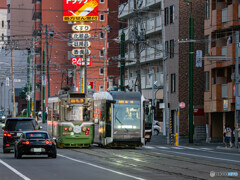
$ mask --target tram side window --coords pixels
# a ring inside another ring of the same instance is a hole
[[[99,124],[99,121],[101,116],[101,112],[100,107],[101,103],[97,101],[95,102],[94,103],[94,122],[95,124]]]
[[[106,137],[111,137],[111,122],[112,124],[111,119],[111,103],[107,103],[106,106]]]

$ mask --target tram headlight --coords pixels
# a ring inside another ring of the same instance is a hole
[[[118,129],[121,129],[123,127],[120,125],[118,125]]]
[[[68,129],[70,132],[74,130],[73,129],[72,127],[68,127],[70,128]]]
[[[84,132],[88,129],[86,127],[82,127],[82,131]]]
[[[133,125],[133,129],[136,129],[138,127],[134,126]]]

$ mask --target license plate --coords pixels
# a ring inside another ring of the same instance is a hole
[[[17,133],[17,137],[20,137],[22,134],[23,133]]]
[[[40,148],[34,148],[33,151],[36,152],[42,152],[42,149]]]

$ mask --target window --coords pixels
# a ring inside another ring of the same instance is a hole
[[[210,17],[210,0],[204,0],[206,1],[205,4],[205,19],[209,19]]]
[[[165,57],[168,57],[168,50],[169,46],[168,45],[168,41],[165,41]]]
[[[174,5],[173,5],[171,6],[170,7],[170,24],[174,23]]]
[[[103,86],[100,86],[99,90],[100,88],[100,91],[104,91],[104,90]]]
[[[176,91],[176,83],[175,74],[171,74],[171,93],[177,92]]]
[[[205,77],[205,92],[209,91],[209,71],[208,71],[204,73]]]
[[[100,3],[104,3],[104,0],[100,0]]]
[[[166,7],[164,11],[165,15],[164,13],[165,21],[165,25],[166,27],[169,23],[169,16],[168,18],[169,14],[169,11],[168,6],[167,9]]]
[[[4,41],[4,34],[2,34],[2,41]]]
[[[174,40],[170,40],[170,58],[173,58],[174,56]]]
[[[104,68],[100,68],[100,75],[103,75],[104,73]]]
[[[104,49],[100,50],[100,56],[103,57],[104,55],[104,50],[102,50]]]
[[[104,21],[104,15],[102,13],[100,16],[100,21]]]
[[[4,21],[2,21],[2,28],[4,28]]]
[[[8,11],[9,14],[10,12],[10,4],[7,5]]]
[[[104,36],[104,32],[101,31],[100,34],[100,38],[102,39],[106,38]]]
[[[210,36],[209,35],[204,38],[206,39],[205,46],[205,55],[210,55]]]
[[[10,29],[10,20],[7,21],[8,25],[8,29]]]

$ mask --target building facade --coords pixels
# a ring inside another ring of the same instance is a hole
[[[6,0],[4,0],[0,2],[0,24],[1,22],[0,29],[0,37],[1,35],[0,44],[0,50],[4,48],[4,40],[6,39],[7,33],[7,5]]]
[[[126,47],[125,59],[126,63],[125,84],[129,90],[138,91],[137,69],[136,54],[135,52],[136,46],[135,42],[137,37],[135,35],[134,31],[135,26],[135,22],[138,22],[137,26],[139,27],[138,35],[140,43],[139,49],[141,76],[141,90],[144,97],[151,100],[155,98],[156,110],[156,114],[155,119],[163,122],[163,114],[161,109],[159,108],[161,103],[163,102],[163,36],[162,32],[163,24],[163,12],[161,11],[162,7],[162,0],[144,0],[137,4],[138,19],[136,19],[136,14],[134,14],[134,0],[128,0],[120,5],[118,12],[119,13],[118,18],[126,24],[126,27],[124,28]],[[154,93],[155,97],[152,96],[152,87],[154,86]],[[122,31],[120,28],[119,33],[120,38]],[[155,83],[153,86],[153,80]],[[149,9],[145,11],[144,9]]]
[[[47,97],[57,95],[60,89],[69,88],[73,90],[71,91],[82,92],[84,72],[82,67],[75,67],[71,65],[71,57],[82,57],[80,56],[75,56],[71,53],[73,49],[72,44],[74,42],[73,35],[74,31],[72,30],[72,26],[82,24],[89,25],[91,29],[88,33],[90,33],[91,37],[88,41],[92,44],[88,49],[92,52],[88,57],[92,59],[92,66],[88,66],[87,71],[87,84],[93,83],[94,85],[87,91],[90,95],[96,91],[102,91],[116,84],[115,78],[118,76],[118,70],[116,60],[113,58],[119,54],[119,45],[112,40],[117,36],[119,24],[116,20],[117,14],[116,12],[118,7],[119,1],[103,0],[99,1],[99,20],[90,22],[71,22],[63,21],[63,1],[55,0],[50,1],[44,0],[33,0],[34,8],[32,19],[34,20],[33,34],[35,37],[35,42],[36,78],[36,100],[40,108],[42,99],[42,93],[43,53],[43,49],[47,55],[47,48],[48,50],[48,59],[46,55],[46,73],[47,81],[50,80],[50,95],[48,92],[48,81],[46,84],[46,105],[47,103]],[[49,77],[47,70],[47,62],[49,59]],[[103,88],[104,74],[105,73],[105,89]],[[48,34],[46,30],[46,25],[48,28]],[[104,70],[104,62],[105,64],[105,72]],[[48,41],[48,48],[46,46]],[[106,36],[105,33],[105,28],[106,30]]]
[[[234,86],[235,60],[230,60],[228,61],[204,61],[205,84],[204,103],[204,107],[208,122],[209,126],[209,140],[213,142],[216,141],[223,142],[223,133],[225,128],[225,124],[230,125],[231,129],[234,130],[235,105]],[[231,58],[235,58],[236,48],[236,41],[235,32],[240,30],[239,26],[240,10],[240,1],[238,0],[219,1],[213,0],[207,0],[206,5],[204,31],[207,43],[206,42],[206,47],[205,56],[219,56]]]
[[[173,128],[173,133],[178,132],[180,136],[188,136],[189,130],[189,108],[189,58],[189,44],[187,40],[189,39],[189,26],[190,8],[190,4],[182,0],[164,0],[164,13],[165,43],[166,65],[166,75],[167,83],[166,81],[169,113],[169,118],[172,122]],[[206,130],[205,128],[206,124],[203,111],[204,101],[203,102],[204,88],[204,77],[203,68],[196,68],[195,57],[194,57],[193,66],[193,95],[194,117],[194,136],[195,140],[205,140]],[[205,1],[192,1],[192,12],[194,20],[194,40],[200,40],[204,39],[204,13],[202,13],[205,6]],[[195,54],[196,50],[204,50],[204,43],[194,43],[194,56]],[[185,103],[185,108],[179,108],[179,103]]]

